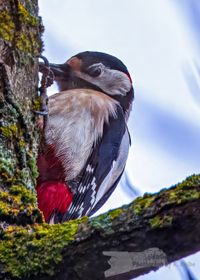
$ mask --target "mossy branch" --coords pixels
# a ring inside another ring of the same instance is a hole
[[[138,198],[130,204],[90,219],[86,217],[59,225],[36,224],[25,226],[9,226],[1,229],[0,256],[2,267],[0,274],[0,279],[82,279],[130,279],[156,269],[163,265],[185,257],[200,250],[200,175],[192,175],[181,183],[155,194],[147,194]],[[111,256],[117,257],[118,267],[114,264],[111,268],[108,262]],[[124,266],[124,256],[126,256],[126,266]]]

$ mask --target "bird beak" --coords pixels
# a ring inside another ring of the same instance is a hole
[[[46,66],[43,62],[39,62],[39,71],[43,73],[49,68],[53,73],[55,80],[58,80],[67,79],[70,75],[72,71],[72,68],[67,63],[61,64],[56,64],[50,63],[47,65]]]
[[[55,77],[55,79],[63,78],[67,79],[65,78],[69,77],[72,70],[70,66],[66,63],[62,64],[54,64],[50,63],[49,66]]]

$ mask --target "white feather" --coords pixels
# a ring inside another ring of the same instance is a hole
[[[97,77],[92,77],[89,75],[85,73],[78,71],[76,71],[76,75],[85,80],[97,86],[103,90],[103,91],[112,96],[113,95],[120,95],[125,96],[130,90],[132,85],[130,80],[128,76],[124,73],[120,71],[112,69],[105,67],[102,63],[98,63],[90,66],[91,67],[96,67],[101,69],[101,74]]]
[[[71,180],[77,176],[84,166],[91,152],[94,143],[102,136],[103,132],[104,123],[108,123],[110,116],[116,117],[116,111],[119,104],[117,101],[102,93],[97,91],[86,89],[76,89],[72,90],[64,91],[49,98],[49,106],[50,110],[49,115],[49,120],[45,131],[45,135],[47,144],[54,146],[56,155],[63,162],[63,166],[65,170],[66,181]],[[62,107],[58,108],[58,103],[62,105]]]

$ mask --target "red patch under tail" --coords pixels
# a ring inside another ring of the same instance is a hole
[[[37,193],[38,205],[39,209],[43,212],[44,216],[46,222],[49,222],[51,215],[54,211],[56,211],[62,214],[64,214],[67,210],[72,201],[72,194],[69,189],[67,185],[63,182],[51,181],[47,181],[49,182],[45,182],[38,184],[37,189],[36,187]]]

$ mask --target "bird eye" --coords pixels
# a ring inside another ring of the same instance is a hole
[[[88,74],[93,77],[97,77],[101,74],[102,70],[100,67],[89,67],[87,70],[87,74]]]

